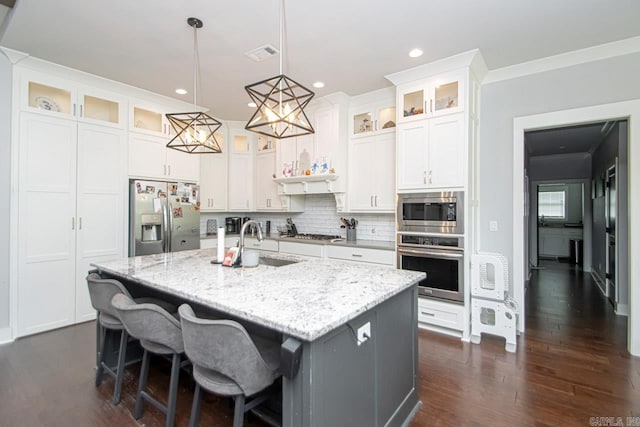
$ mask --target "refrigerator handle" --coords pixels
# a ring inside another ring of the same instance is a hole
[[[168,202],[162,204],[162,213],[163,219],[162,234],[163,232],[162,241],[162,251],[164,252],[168,252],[168,212],[167,205],[168,207]]]
[[[167,241],[167,248],[168,248],[167,252],[171,252],[173,250],[171,244],[172,240],[173,226],[173,217],[172,213],[173,211],[172,206],[168,201],[167,203],[167,207],[168,223],[167,230],[168,228]]]

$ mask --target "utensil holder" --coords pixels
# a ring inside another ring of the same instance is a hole
[[[206,234],[209,235],[216,235],[217,231],[217,220],[215,219],[208,219],[206,223],[207,229]]]
[[[356,229],[354,228],[352,229],[347,229],[347,236],[346,240],[349,241],[356,241]]]

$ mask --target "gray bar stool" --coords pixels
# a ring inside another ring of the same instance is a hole
[[[181,355],[184,351],[183,339],[180,322],[168,312],[158,305],[147,303],[138,304],[128,296],[120,294],[113,297],[112,304],[125,328],[130,335],[139,339],[144,351],[134,413],[134,418],[138,420],[142,416],[144,400],[147,400],[166,415],[166,427],[174,426],[179,376],[181,365]],[[162,355],[172,355],[172,365],[168,401],[166,407],[145,390],[148,374],[150,353]]]
[[[103,279],[97,272],[91,272],[86,278],[92,306],[97,310],[96,333],[98,345],[97,354],[97,366],[95,382],[96,387],[101,385],[105,371],[115,379],[115,383],[112,401],[116,406],[120,402],[126,356],[127,345],[129,337],[111,304],[113,296],[117,294],[123,294],[131,297],[128,291],[119,281],[112,279]],[[105,360],[105,348],[106,336],[108,332],[120,332],[120,342],[117,365],[113,367],[108,366]],[[138,298],[136,302],[151,302],[161,305],[167,310],[173,312],[177,310],[174,304],[152,298]]]
[[[256,338],[252,339],[242,325],[232,320],[212,320],[197,318],[190,306],[184,303],[179,308],[185,351],[193,366],[193,374],[196,384],[189,426],[195,427],[198,423],[201,401],[201,387],[210,392],[225,396],[235,397],[234,427],[243,426],[244,413],[264,401],[269,397],[264,391],[281,375],[278,373],[280,344]],[[245,402],[245,397],[254,397],[249,401]]]

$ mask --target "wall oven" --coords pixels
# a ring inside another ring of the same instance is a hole
[[[435,236],[422,233],[411,234],[397,233],[397,265],[399,269],[411,270],[425,272],[428,276],[418,284],[419,295],[437,298],[450,301],[464,302],[464,246],[462,237],[446,236]]]
[[[463,234],[464,230],[463,220],[464,216],[464,192],[434,192],[430,193],[410,194],[398,194],[397,219],[398,231],[406,231],[432,233]]]

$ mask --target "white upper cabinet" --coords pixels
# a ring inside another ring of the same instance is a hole
[[[268,151],[258,152],[255,157],[255,206],[256,210],[282,210],[282,206],[277,189],[277,185],[273,180],[276,170],[276,153],[273,149]]]
[[[228,147],[223,133],[216,133],[215,136],[222,149],[222,153],[204,154],[200,155],[200,189],[201,211],[206,212],[227,211],[227,192],[228,180],[227,175],[228,169],[227,165],[228,157]]]
[[[398,119],[400,123],[416,120],[461,112],[465,109],[464,101],[465,87],[465,72],[451,72],[413,84],[404,85],[398,89],[397,103],[398,107]]]
[[[378,135],[373,135],[367,138],[359,138],[351,141],[349,147],[349,170],[348,207],[349,211],[368,212],[395,212],[395,133],[386,133]]]
[[[395,103],[392,98],[390,101],[374,102],[359,106],[350,108],[350,137],[355,138],[362,137],[377,133],[382,131],[387,132],[391,132],[395,131],[396,123],[396,112]]]
[[[20,74],[21,78],[21,108],[26,111],[49,115],[53,117],[64,117],[73,118],[81,122],[93,123],[101,125],[122,128],[126,127],[126,113],[127,103],[124,98],[115,94],[95,88],[78,84],[74,82],[29,70],[22,70]]]
[[[242,123],[229,124],[229,151],[228,174],[228,210],[232,211],[247,212],[253,210],[254,206],[253,187],[253,160],[252,149],[254,144],[255,134],[245,130]]]
[[[463,112],[459,114],[401,124],[398,129],[397,164],[397,190],[407,190],[441,188],[455,188],[464,186],[466,181],[465,118]]]
[[[129,115],[129,131],[151,135],[167,137],[172,137],[177,134],[164,114],[175,112],[170,110],[170,108],[141,100],[132,100],[130,104]]]
[[[166,146],[176,134],[165,115],[172,108],[166,107],[140,100],[132,100],[130,104],[129,115],[129,176],[137,178],[155,179],[164,181],[171,180],[198,182],[200,175],[200,155],[182,152]]]

